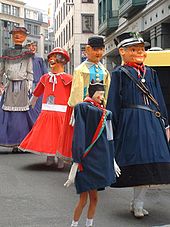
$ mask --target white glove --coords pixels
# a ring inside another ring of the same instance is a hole
[[[121,175],[121,171],[114,158],[114,168],[116,176],[119,177]]]
[[[166,131],[166,132],[168,143],[170,140],[170,127],[169,126],[165,129]]]
[[[69,187],[72,183],[74,183],[77,171],[78,167],[78,163],[73,163],[69,174],[68,179],[64,184],[65,187]]]
[[[32,96],[30,100],[30,104],[32,107],[33,108],[34,108],[37,101],[38,97],[37,97],[33,95]]]
[[[74,126],[75,122],[74,113],[74,109],[73,109],[70,120],[69,125]]]

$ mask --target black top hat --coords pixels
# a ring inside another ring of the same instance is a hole
[[[95,82],[94,83],[93,79],[89,85],[88,92],[89,93],[89,97],[91,97],[92,98],[95,92],[98,91],[105,91],[105,87],[103,83],[103,81]]]
[[[29,34],[28,30],[24,27],[16,26],[12,27],[14,28],[8,33],[11,34],[14,32],[22,31],[23,32],[28,35]]]
[[[99,36],[91,36],[93,37],[89,37],[88,40],[88,45],[89,45],[94,48],[99,48],[103,47],[104,48],[105,47],[104,42],[104,41],[103,37]]]
[[[115,38],[114,40],[115,44],[118,48],[123,47],[134,45],[142,43],[144,43],[144,41],[140,33],[136,32],[125,32],[127,33],[123,33]]]

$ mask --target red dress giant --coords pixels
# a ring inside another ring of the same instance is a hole
[[[42,106],[42,110],[37,120],[29,134],[25,138],[21,143],[19,148],[24,151],[28,151],[33,153],[37,153],[51,156],[55,156],[58,149],[62,153],[60,146],[60,141],[63,134],[62,129],[63,131],[63,125],[67,108],[68,99],[70,95],[72,76],[63,72],[58,74],[49,73],[42,76],[33,93],[37,98],[43,94]]]

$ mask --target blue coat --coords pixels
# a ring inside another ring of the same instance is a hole
[[[113,185],[118,187],[135,186],[139,185],[158,184],[170,183],[170,154],[169,145],[166,136],[165,129],[168,125],[168,119],[167,112],[157,75],[155,71],[148,67],[146,67],[146,72],[145,76],[146,84],[154,98],[158,101],[162,115],[167,119],[163,122],[161,118],[157,118],[152,112],[136,108],[123,108],[132,105],[144,105],[143,94],[131,79],[122,71],[121,67],[117,67],[112,73],[111,84],[109,92],[107,108],[112,111],[113,116],[112,121],[114,132],[115,154],[117,162],[121,169],[122,175],[117,179],[117,183]],[[136,70],[134,68],[126,66],[129,71],[135,78],[139,80]],[[149,100],[149,108],[156,110],[155,105]]]
[[[47,73],[48,72],[47,67],[44,60],[43,59],[43,58],[37,56],[33,56],[35,57],[32,57],[33,63],[33,76],[34,80],[32,81],[36,84],[35,85],[39,82],[41,76]]]
[[[110,130],[106,131],[106,125],[100,136],[86,157],[84,159],[83,156],[85,150],[91,143],[93,137],[102,115],[102,110],[101,110],[90,103],[85,102],[76,105],[75,110],[75,125],[73,139],[73,145],[72,149],[73,153],[73,161],[77,163],[81,163],[83,167],[83,171],[77,173],[75,182],[77,193],[85,192],[90,190],[103,188],[112,184],[115,180],[115,176],[113,166],[113,155],[114,151],[113,146],[113,140],[108,141],[107,132],[108,134]],[[111,119],[112,115],[110,111],[109,111],[106,122]]]

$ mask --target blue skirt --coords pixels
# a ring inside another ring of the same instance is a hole
[[[18,146],[25,137],[28,134],[37,118],[41,110],[42,100],[41,96],[38,100],[33,110],[31,107],[30,110],[21,112],[17,111],[6,111],[2,110],[3,96],[2,98],[0,108],[0,146],[6,146],[11,147]]]

